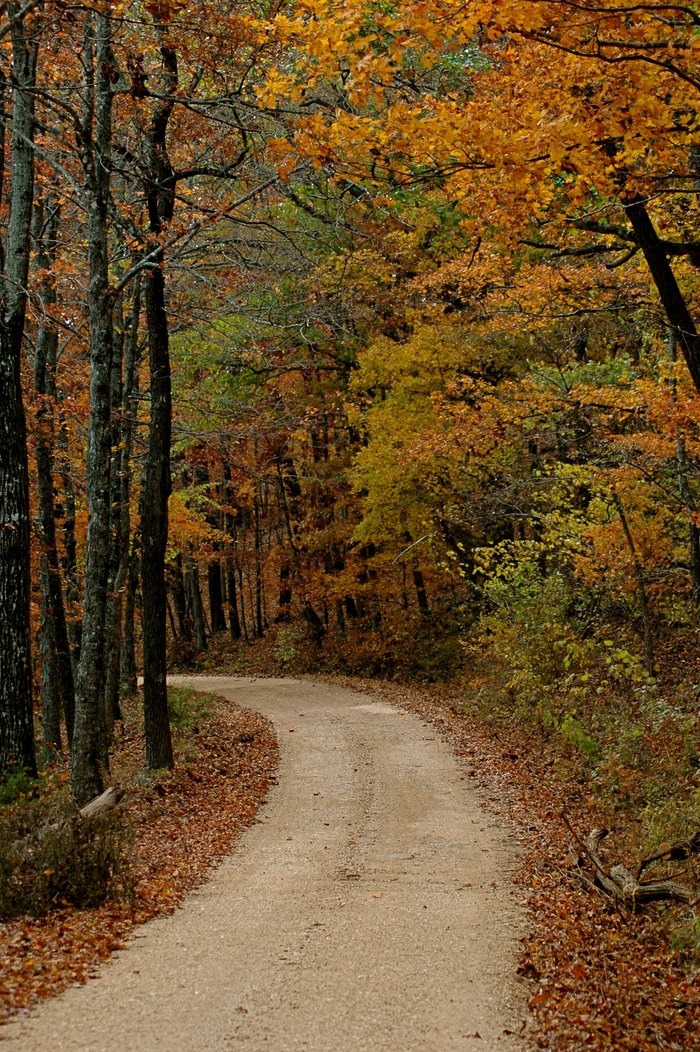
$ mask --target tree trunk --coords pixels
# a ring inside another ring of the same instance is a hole
[[[419,610],[426,616],[430,611],[426,588],[422,572],[418,569],[413,569],[413,578]]]
[[[37,203],[35,214],[35,266],[47,275],[39,282],[39,299],[43,314],[37,333],[34,363],[34,385],[39,401],[36,418],[35,453],[37,473],[37,520],[39,539],[40,587],[40,625],[38,638],[41,661],[41,672],[44,743],[50,753],[61,751],[61,719],[64,714],[69,748],[72,743],[74,716],[74,684],[56,534],[57,513],[54,494],[54,456],[56,433],[56,377],[58,337],[49,315],[56,302],[55,285],[50,273],[54,263],[60,211],[60,206],[50,199]]]
[[[72,781],[74,798],[80,806],[104,791],[108,765],[104,702],[105,673],[104,664],[104,647],[108,573],[110,554],[110,487],[111,419],[110,385],[113,345],[113,304],[109,284],[108,224],[111,160],[111,115],[113,92],[110,76],[116,65],[110,42],[111,22],[107,13],[86,14],[84,67],[85,71],[85,121],[82,133],[85,180],[85,200],[88,216],[88,263],[89,271],[88,314],[90,333],[90,406],[87,463],[88,528],[81,653],[77,679]]]
[[[121,579],[125,554],[128,554],[128,537],[123,539],[121,506],[122,490],[121,452],[122,428],[125,410],[122,371],[125,336],[123,318],[123,306],[121,298],[115,305],[115,326],[110,383],[110,390],[112,429],[110,467],[110,542],[104,644],[105,681],[104,696],[105,725],[108,745],[112,746],[115,723],[122,718],[119,703],[118,675],[121,641]]]
[[[130,569],[130,519],[131,467],[133,438],[136,421],[136,396],[138,389],[138,330],[141,294],[141,275],[137,274],[134,285],[130,318],[123,332],[124,383],[117,385],[117,377],[113,368],[113,395],[120,394],[122,408],[118,425],[114,433],[113,466],[113,562],[109,624],[111,630],[107,633],[105,703],[108,725],[121,718],[120,697],[121,670],[123,663],[122,649],[124,645],[124,609]]]
[[[65,593],[64,597],[72,674],[74,685],[76,680],[80,656],[82,633],[82,612],[80,608],[80,595],[77,560],[76,519],[76,500],[75,491],[68,454],[68,442],[64,420],[59,420],[58,444],[59,456],[57,467],[62,486],[63,552],[61,563]]]
[[[189,593],[192,612],[192,619],[194,627],[196,648],[199,653],[207,651],[207,637],[199,581],[199,573],[197,565],[193,560],[188,558],[186,565],[186,581]]]
[[[209,564],[207,572],[211,623],[212,633],[225,632],[227,627],[223,607],[223,595],[221,573],[221,565],[218,561]]]
[[[249,635],[246,617],[245,606],[244,585],[243,568],[239,565],[237,569],[238,587],[238,595],[240,600],[239,607],[239,612],[242,635],[246,642],[249,642]]]
[[[239,613],[235,569],[230,559],[226,565],[228,601],[229,621],[230,634],[232,639],[237,640],[241,639],[242,632]]]
[[[132,543],[128,565],[124,614],[123,636],[120,657],[120,691],[123,696],[130,697],[137,693],[137,673],[135,655],[135,626],[136,600],[138,589],[139,571],[138,543],[135,537]]]
[[[242,636],[235,568],[232,556],[228,555],[225,568],[228,615],[230,635],[233,640],[239,640]],[[228,462],[225,459],[223,465],[225,485],[224,494],[226,509],[224,513],[224,529],[231,545],[235,545],[236,533],[235,518],[228,506],[232,498],[231,487],[231,474]]]
[[[143,489],[141,529],[142,541],[141,572],[143,611],[144,726],[146,745],[146,762],[149,770],[172,767],[174,763],[167,702],[166,619],[166,603],[165,556],[168,532],[168,499],[171,487],[170,468],[171,388],[167,322],[163,273],[159,266],[147,274],[145,285],[146,314],[148,326],[151,385],[151,419]]]
[[[178,633],[180,639],[186,642],[192,642],[192,625],[187,606],[185,584],[184,580],[181,553],[176,553],[171,572],[171,592],[174,600],[177,615]]]
[[[255,580],[254,621],[256,638],[262,639],[264,635],[263,618],[263,605],[262,558],[262,542],[260,518],[260,510],[258,492],[258,487],[256,486],[254,497],[254,537],[255,559]]]
[[[165,302],[164,254],[157,239],[164,223],[172,219],[174,207],[174,173],[167,154],[166,135],[178,82],[177,54],[163,39],[160,47],[164,81],[160,99],[154,107],[146,147],[145,197],[152,240],[148,247],[154,263],[145,276],[145,299],[149,349],[151,410],[148,444],[143,484],[141,530],[142,539],[141,574],[143,609],[143,696],[146,763],[149,770],[172,767],[174,763],[167,700],[166,615],[167,597],[165,562],[168,533],[168,501],[171,490],[170,446],[171,436],[171,381],[168,321]]]
[[[635,234],[637,244],[642,250],[671,328],[675,334],[682,350],[696,390],[700,393],[700,338],[663,246],[649,216],[643,199],[638,198],[622,204]]]
[[[28,29],[19,14],[20,4],[7,4],[9,14],[15,18],[12,29],[13,62],[12,73],[12,126],[10,194],[0,287],[0,753],[0,778],[21,767],[34,776],[36,768],[33,728],[30,623],[30,514],[26,425],[21,384],[21,356],[25,321],[34,179],[34,158],[32,144],[34,129],[34,100],[38,47],[38,23],[36,18]],[[0,122],[3,129],[8,125],[5,112]],[[5,145],[2,141],[0,151],[4,157]]]

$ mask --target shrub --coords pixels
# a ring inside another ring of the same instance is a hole
[[[200,693],[187,688],[178,688],[169,686],[167,695],[170,724],[178,731],[185,732],[196,726],[200,722],[204,722],[212,715],[210,698]]]
[[[0,921],[27,914],[37,916],[60,906],[95,907],[112,898],[130,898],[132,889],[129,860],[130,838],[124,818],[118,811],[111,811],[87,820],[82,819],[68,799],[55,797],[21,802],[0,814]]]

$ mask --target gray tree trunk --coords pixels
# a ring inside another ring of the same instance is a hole
[[[9,16],[15,18],[12,29],[11,162],[9,193],[3,203],[9,204],[5,242],[0,260],[0,732],[0,778],[20,767],[33,774],[37,773],[33,730],[30,624],[30,516],[26,425],[21,384],[21,355],[25,322],[34,182],[34,87],[36,79],[39,24],[35,18],[28,27],[19,15],[20,4],[7,4]],[[8,114],[1,114],[3,130]],[[0,151],[4,157],[6,143],[2,142]]]
[[[135,401],[138,388],[138,328],[141,306],[141,273],[135,279],[130,316],[123,335],[124,361],[123,384],[119,375],[121,412],[114,436],[112,494],[113,526],[113,550],[108,627],[106,638],[106,667],[105,706],[109,730],[114,721],[121,718],[119,699],[121,669],[124,663],[122,657],[125,599],[128,589],[130,562],[130,527],[131,465],[136,413]],[[117,379],[113,368],[113,395],[117,385]]]
[[[107,587],[110,553],[111,370],[113,347],[113,304],[109,284],[109,239],[108,226],[111,159],[113,89],[110,77],[116,65],[111,46],[111,20],[107,14],[99,12],[86,14],[84,67],[85,71],[85,120],[82,132],[85,199],[88,216],[88,263],[89,271],[88,314],[90,333],[90,405],[87,462],[88,531],[81,653],[77,679],[72,782],[73,794],[79,807],[104,791],[108,765],[104,702],[105,675],[104,650]]]

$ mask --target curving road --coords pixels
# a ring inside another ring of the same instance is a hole
[[[252,1052],[451,1052],[455,1050],[520,1050],[526,997],[515,976],[522,917],[509,889],[508,870],[515,856],[509,837],[480,806],[448,748],[414,715],[349,690],[292,679],[197,678],[180,680],[264,712],[274,721],[280,741],[279,781],[256,824],[206,885],[191,895],[174,915],[149,923],[87,986],[74,988],[0,1031],[3,1052],[134,1052],[209,1052],[238,1049]]]

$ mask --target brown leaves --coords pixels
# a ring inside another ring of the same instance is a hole
[[[186,893],[205,879],[209,870],[229,852],[240,833],[253,822],[272,779],[277,759],[277,746],[269,724],[262,716],[236,708],[233,704],[212,698],[208,704],[215,714],[195,735],[180,735],[178,765],[171,774],[150,785],[138,787],[132,782],[141,765],[141,736],[127,736],[113,764],[121,782],[131,785],[124,803],[134,829],[137,875],[134,904],[110,904],[95,910],[63,909],[39,920],[26,919],[0,926],[0,1021],[71,984],[84,982],[109,955],[123,946],[132,928],[156,915],[173,911]]]

